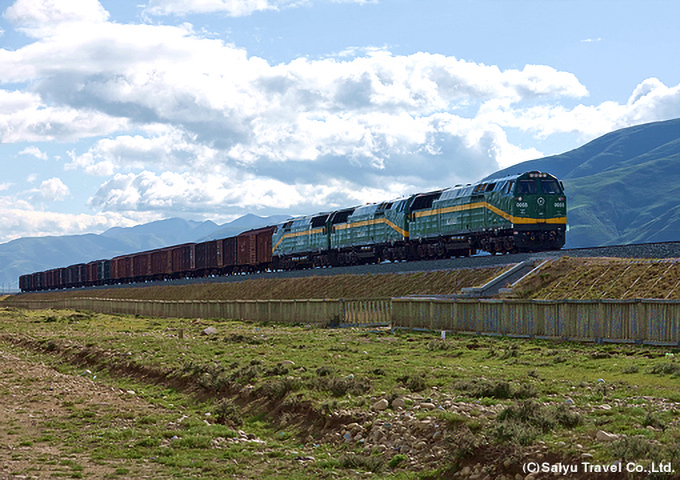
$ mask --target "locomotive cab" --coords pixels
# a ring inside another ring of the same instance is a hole
[[[566,197],[561,183],[553,176],[545,172],[532,171],[519,176],[515,180],[513,195],[513,233],[516,246],[522,251],[532,251],[561,248],[565,244],[566,221]]]

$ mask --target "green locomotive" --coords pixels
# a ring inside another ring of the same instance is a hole
[[[396,200],[298,218],[277,225],[272,238],[273,267],[287,269],[371,263],[387,260],[393,261],[442,258],[473,255],[478,251],[486,251],[493,254],[561,249],[565,242],[566,224],[566,199],[562,184],[553,176],[547,173],[533,171],[517,175],[487,180],[473,184],[418,194]]]

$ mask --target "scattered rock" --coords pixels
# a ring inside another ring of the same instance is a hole
[[[382,399],[377,402],[373,404],[372,409],[378,411],[382,411],[387,409],[389,405],[389,403],[386,399]]]
[[[201,335],[205,335],[206,336],[216,334],[217,332],[216,328],[211,326],[205,329],[201,332]]]
[[[405,402],[404,399],[400,398],[395,398],[391,403],[392,408],[402,408],[405,406]]]
[[[596,433],[596,440],[602,442],[609,442],[614,441],[620,438],[620,435],[612,434],[601,430]]]

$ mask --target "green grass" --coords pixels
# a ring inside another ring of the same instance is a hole
[[[365,421],[367,430],[376,422],[385,423],[399,412],[389,407],[384,413],[368,415],[376,400],[407,397],[406,407],[420,421],[432,421],[448,432],[439,445],[446,451],[426,466],[431,475],[461,468],[481,450],[504,448],[516,458],[536,445],[546,445],[558,459],[589,452],[597,461],[612,461],[622,456],[650,461],[680,452],[680,417],[674,403],[680,401],[680,364],[662,348],[630,345],[599,345],[476,336],[450,336],[443,342],[432,334],[403,331],[348,329],[317,329],[294,326],[204,319],[198,321],[103,315],[86,312],[0,312],[1,338],[29,357],[53,363],[62,373],[93,378],[155,406],[152,411],[115,413],[105,405],[93,406],[84,399],[65,398],[60,404],[69,413],[67,418],[44,422],[45,433],[34,439],[19,439],[27,448],[42,442],[57,443],[72,453],[87,453],[93,460],[128,462],[112,470],[113,477],[134,477],[137,466],[151,463],[171,477],[217,478],[255,473],[262,478],[362,477],[367,471],[384,478],[416,478],[426,474],[409,466],[417,452],[365,451],[361,441],[327,441],[332,429],[324,426],[333,415],[346,411],[347,419],[337,424],[339,434],[348,423]],[[598,429],[623,436],[620,443],[604,445],[593,440]],[[414,410],[429,400],[438,406],[435,410]],[[209,337],[199,333],[209,325],[219,332]],[[70,464],[69,475],[86,474]],[[241,442],[240,429],[251,437]]]

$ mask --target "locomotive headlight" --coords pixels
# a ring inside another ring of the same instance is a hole
[[[561,196],[562,197],[558,197],[558,201],[564,201],[565,199],[565,197]]]
[[[522,201],[522,197],[517,197],[517,201]]]

